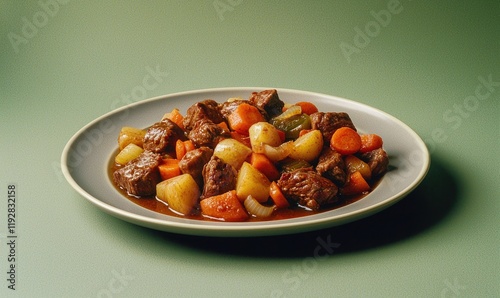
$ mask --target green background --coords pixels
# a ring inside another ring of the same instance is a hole
[[[500,8],[499,1],[250,1],[246,0],[166,1],[24,1],[0,0],[0,211],[0,296],[47,297],[197,297],[491,297],[500,296],[499,178]],[[127,223],[103,213],[78,195],[62,177],[59,161],[64,145],[77,130],[97,117],[129,102],[169,93],[206,88],[235,86],[268,86],[320,92],[359,101],[392,114],[413,128],[429,146],[432,162],[428,176],[411,195],[385,211],[364,220],[334,228],[304,234],[266,238],[226,239],[182,236],[158,232]],[[7,187],[11,182],[17,185],[17,280],[15,292],[7,288]],[[149,67],[168,73],[145,93],[138,92]],[[314,259],[315,249],[324,242],[334,245],[322,259]]]

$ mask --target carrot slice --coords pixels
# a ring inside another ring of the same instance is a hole
[[[362,193],[370,190],[370,187],[359,171],[356,171],[350,175],[349,179],[345,186],[341,189],[341,193],[345,195],[351,195],[362,194]]]
[[[341,127],[334,132],[331,138],[330,145],[331,148],[341,154],[344,155],[354,154],[354,153],[358,152],[361,147],[361,139],[358,133],[354,129],[347,127]]]
[[[304,135],[313,130],[311,129],[302,129],[299,133],[299,137],[303,136]]]
[[[166,118],[177,124],[180,128],[184,130],[183,120],[184,118],[180,112],[179,109],[175,108],[171,111],[171,112],[164,115],[164,118]]]
[[[181,160],[182,158],[186,153],[186,148],[184,143],[182,140],[178,139],[176,142],[175,147],[175,152],[176,158],[177,160]]]
[[[309,102],[298,102],[294,104],[297,105],[301,107],[302,111],[302,113],[304,113],[308,115],[318,112],[318,109],[313,103]]]
[[[209,197],[204,199],[200,201],[200,208],[203,215],[213,219],[232,222],[237,221],[243,221],[248,218],[248,214],[238,198],[234,189],[225,193],[218,195]]]
[[[179,165],[179,160],[170,158],[168,159],[163,159],[162,163],[158,166],[158,167],[162,180],[166,180],[172,178],[181,174],[181,171]]]
[[[256,107],[246,103],[241,103],[230,115],[229,113],[228,119],[229,127],[233,130],[241,134],[248,135],[248,131],[251,125],[258,122],[265,121],[264,117]]]
[[[285,142],[286,138],[286,136],[285,132],[279,129],[276,129],[276,132],[277,130],[279,136],[282,143]]]
[[[218,123],[217,126],[221,127],[224,131],[225,133],[229,133],[230,131],[228,126],[226,122],[223,121],[223,122]]]
[[[362,134],[364,135],[360,135],[361,141],[361,148],[358,150],[362,153],[365,153],[377,149],[381,148],[383,145],[383,141],[381,137],[379,135],[375,134]]]
[[[232,136],[230,137],[238,141],[251,148],[251,144],[250,139],[248,135],[241,134],[235,131],[231,131],[230,135]]]
[[[270,186],[270,196],[273,201],[278,209],[284,208],[288,208],[289,207],[289,203],[288,201],[275,181],[273,181]]]
[[[187,140],[183,142],[185,149],[186,153],[190,151],[195,149],[195,146],[192,140]]]
[[[280,174],[278,170],[275,165],[271,162],[267,156],[263,154],[252,152],[250,156],[250,164],[255,168],[261,172],[263,174],[271,181],[279,179],[280,175]]]

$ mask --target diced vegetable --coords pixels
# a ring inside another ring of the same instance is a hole
[[[293,147],[290,153],[289,157],[293,159],[304,160],[310,162],[314,160],[318,157],[321,152],[323,148],[323,138],[322,133],[318,130],[313,130],[296,139],[293,143]]]
[[[258,170],[262,173],[271,181],[279,179],[280,175],[279,171],[269,158],[263,154],[252,152],[250,156],[250,163],[254,168]]]
[[[295,105],[300,106],[302,111],[302,113],[304,113],[308,115],[318,112],[318,108],[312,103],[311,102],[307,102],[301,101],[303,102],[299,102],[295,103]]]
[[[230,129],[242,134],[248,135],[248,131],[251,125],[255,123],[265,121],[264,117],[256,107],[246,103],[242,103],[232,112],[228,115],[228,121]]]
[[[361,136],[360,134],[361,142],[361,148],[358,150],[362,153],[365,153],[377,149],[381,148],[383,145],[383,141],[381,137],[379,135],[375,134],[362,134]]]
[[[294,139],[298,138],[300,131],[304,129],[311,129],[311,121],[309,115],[302,113],[303,114],[294,115],[285,119],[277,119],[277,117],[270,120],[270,123],[280,130],[282,130],[285,134],[286,139]]]
[[[201,194],[201,193],[197,184],[193,177],[189,174],[181,174],[181,175],[162,181],[156,185],[156,195],[159,200],[167,203],[172,210],[184,215],[190,214],[197,203]]]
[[[230,133],[230,130],[226,122],[223,121],[223,122],[218,123],[217,126],[221,127],[223,129],[224,133]]]
[[[144,151],[142,147],[140,147],[133,143],[130,143],[122,149],[115,157],[115,161],[117,164],[124,165],[130,161],[136,158]]]
[[[246,146],[250,148],[251,148],[250,138],[249,137],[247,133],[247,135],[241,134],[235,131],[231,131],[230,133],[231,137],[232,138],[240,142]]]
[[[179,139],[176,141],[175,148],[176,159],[180,160],[186,153],[186,149],[184,144],[182,140]]]
[[[359,171],[350,174],[349,179],[345,186],[341,189],[341,193],[344,195],[352,195],[361,194],[370,190],[370,187],[366,180],[363,177]]]
[[[277,147],[273,147],[267,144],[264,144],[260,146],[256,146],[254,149],[254,152],[259,153],[261,153],[267,156],[271,161],[275,162],[280,161],[288,157],[291,152],[293,148],[293,143],[294,142],[291,141],[283,143],[281,145]]]
[[[304,129],[299,132],[299,137],[300,137],[306,134],[311,131],[313,130],[311,129]]]
[[[256,169],[250,164],[248,162],[244,162],[241,167],[239,171],[237,176],[236,189],[236,193],[240,201],[244,201],[251,194],[256,200],[260,202],[264,202],[268,200],[269,195],[269,191],[270,181],[266,176]]]
[[[288,201],[275,181],[272,181],[270,187],[270,196],[273,201],[278,209],[288,208],[290,205]]]
[[[274,120],[279,121],[287,119],[293,116],[302,114],[302,110],[301,106],[297,105],[291,105],[284,110],[284,112],[274,118]]]
[[[369,165],[365,162],[353,155],[349,155],[344,158],[348,174],[349,173],[360,172],[363,177],[368,181],[371,177],[371,170]]]
[[[250,195],[243,202],[246,209],[250,214],[254,216],[263,218],[268,217],[273,213],[274,209],[274,207],[270,206],[269,207],[261,205],[257,200]]]
[[[237,171],[243,163],[252,152],[251,149],[240,142],[234,139],[224,139],[218,143],[214,149],[214,156],[218,157],[223,161],[233,166]]]
[[[263,144],[267,144],[274,147],[279,146],[282,142],[279,131],[271,124],[267,122],[259,122],[254,124],[249,128],[249,132],[250,142],[253,148],[259,146]]]
[[[343,155],[349,155],[358,152],[361,147],[361,139],[359,135],[356,131],[349,127],[341,127],[334,132],[331,138],[330,147],[334,150]]]
[[[195,145],[194,145],[193,141],[189,140],[183,141],[179,139],[176,141],[175,148],[175,158],[179,160],[181,160],[184,155],[188,152],[195,149]]]
[[[128,144],[133,143],[140,147],[144,146],[143,145],[143,139],[146,133],[146,131],[144,130],[132,127],[124,126],[121,130],[119,134],[118,139],[119,149],[121,150],[127,146]]]
[[[162,180],[166,180],[172,178],[181,174],[181,171],[179,165],[179,160],[177,159],[167,158],[169,159],[163,159],[162,163],[158,166],[160,174]]]
[[[169,113],[167,113],[163,116],[162,120],[166,118],[177,124],[180,128],[184,130],[183,120],[184,118],[180,112],[179,109],[175,108]]]
[[[248,218],[248,214],[245,210],[243,206],[236,195],[236,191],[232,190],[225,193],[219,195],[206,198],[201,201],[200,204],[201,213],[205,216],[214,219],[225,221],[242,221]]]

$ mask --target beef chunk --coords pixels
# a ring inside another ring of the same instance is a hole
[[[203,178],[202,173],[204,165],[210,160],[213,154],[213,150],[207,147],[201,147],[190,151],[185,154],[179,162],[180,171],[184,174],[189,174],[193,177],[200,187],[204,186],[203,185]]]
[[[389,162],[388,156],[384,149],[380,148],[372,151],[361,154],[359,157],[369,165],[372,172],[372,177],[379,177],[383,175],[387,170]]]
[[[200,102],[198,102],[189,107],[184,118],[183,123],[184,126],[187,131],[191,131],[194,127],[196,123],[203,119],[207,119],[211,121],[216,124],[223,122],[224,120],[219,107],[218,103],[211,99],[207,99]]]
[[[323,205],[335,202],[337,199],[338,188],[332,181],[322,176],[317,171],[300,169],[292,172],[283,173],[277,183],[280,188],[287,199],[295,201],[299,204],[314,210],[318,210]]]
[[[202,199],[216,195],[222,194],[228,191],[235,189],[236,183],[237,172],[235,168],[231,165],[226,163],[216,156],[212,156],[211,160],[204,166],[203,171],[203,176],[204,186],[203,190]]]
[[[284,106],[284,102],[280,99],[276,90],[272,89],[270,90],[266,90],[259,92],[253,92],[249,99],[250,103],[251,103],[261,109],[265,110],[269,118],[272,118],[282,113],[282,110]]]
[[[148,196],[155,195],[156,191],[156,184],[161,181],[161,177],[159,173],[158,166],[161,160],[161,156],[159,154],[149,151],[145,151],[135,159],[126,164],[125,166],[117,170],[113,174],[113,179],[117,185],[128,192],[129,194],[139,196]]]
[[[173,147],[178,139],[186,140],[184,132],[177,124],[172,121],[168,119],[163,119],[163,120],[154,124],[148,128],[143,140],[143,149],[157,153],[161,153],[165,152],[169,146]]]
[[[221,139],[229,136],[227,132],[221,127],[215,124],[210,120],[206,119],[202,119],[195,124],[192,130],[188,133],[188,138],[193,141],[195,145],[200,146],[206,146],[210,148],[214,148]]]
[[[311,121],[312,129],[319,129],[322,133],[325,144],[329,144],[331,138],[333,134],[338,128],[343,127],[349,127],[355,130],[356,129],[348,114],[343,112],[317,112],[311,115]]]
[[[328,145],[322,151],[318,160],[318,163],[316,167],[316,171],[325,177],[333,181],[337,186],[341,187],[345,184],[347,176],[345,163],[343,159],[341,154],[331,149]]]

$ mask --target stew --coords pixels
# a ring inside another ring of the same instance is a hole
[[[165,214],[200,220],[239,221],[255,221],[283,219],[304,216],[337,208],[361,199],[375,187],[387,170],[389,160],[379,134],[360,134],[346,112],[320,111],[311,102],[284,103],[275,89],[251,93],[248,99],[231,98],[221,103],[208,99],[191,105],[184,114],[176,107],[148,128],[122,127],[118,137],[118,148],[109,165],[109,175],[115,186],[126,198],[148,209]]]

